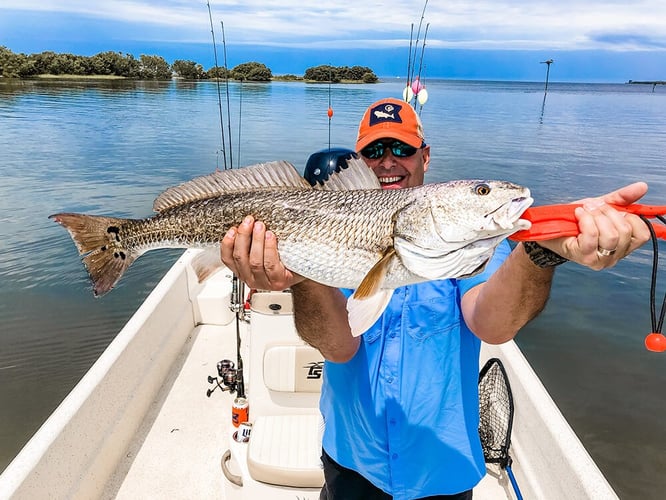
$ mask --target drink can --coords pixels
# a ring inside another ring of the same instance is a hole
[[[252,428],[252,424],[249,422],[244,422],[239,425],[238,430],[234,432],[233,436],[234,440],[241,443],[245,443],[249,441]]]
[[[240,424],[248,421],[249,415],[249,404],[247,399],[242,397],[238,397],[234,399],[232,406],[232,423],[235,427],[239,427]]]

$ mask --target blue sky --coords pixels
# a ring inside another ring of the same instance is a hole
[[[666,80],[666,0],[430,0],[423,21],[428,24],[423,73],[427,77],[502,80],[541,81],[545,72],[539,62],[552,57],[551,81],[624,82],[628,80]],[[416,32],[424,5],[423,1],[275,0],[212,0],[211,5],[220,59],[222,55],[220,21],[224,22],[229,67],[248,61],[264,62],[275,74],[293,73],[301,76],[306,68],[321,64],[370,66],[380,77],[406,76],[411,24]],[[161,55],[169,61],[184,59],[197,61],[207,69],[214,65],[209,19],[205,0],[0,0],[0,43],[15,52],[32,53],[48,50],[87,55],[109,50],[135,54]]]

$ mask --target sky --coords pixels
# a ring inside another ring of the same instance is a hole
[[[369,66],[379,77],[406,77],[410,48],[418,40],[417,61],[425,78],[542,81],[545,73],[544,60],[553,59],[549,80],[571,82],[625,82],[629,80],[666,80],[666,0],[456,0],[404,1],[298,0],[210,0],[220,66],[224,60],[222,22],[228,67],[253,60],[266,64],[274,74],[303,74],[307,68],[323,64]],[[49,50],[87,56],[109,50],[133,54],[160,55],[171,63],[178,58],[198,62],[207,69],[215,65],[208,8],[203,0],[0,0],[0,44],[17,53],[36,53]]]

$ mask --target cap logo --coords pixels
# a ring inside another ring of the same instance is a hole
[[[377,106],[372,109],[370,115],[369,126],[373,126],[385,122],[389,122],[402,123],[402,120],[399,114],[403,106],[386,103]]]

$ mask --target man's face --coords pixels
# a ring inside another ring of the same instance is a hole
[[[373,156],[379,156],[375,158],[370,158],[362,152],[367,152],[365,147],[361,152],[362,158],[373,171],[378,178],[383,189],[398,189],[422,185],[424,181],[424,175],[428,168],[430,157],[430,148],[427,144],[424,148],[418,148],[414,153],[408,156],[395,155],[391,146],[398,142],[396,150],[401,153],[400,142],[390,138],[384,138],[370,144],[369,151],[375,150]],[[382,143],[383,147],[378,147],[376,143]]]

